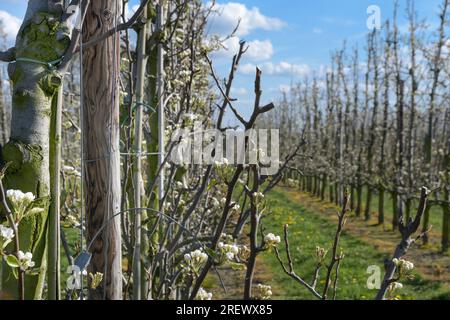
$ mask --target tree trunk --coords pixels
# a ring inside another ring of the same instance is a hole
[[[114,300],[122,299],[122,291],[120,217],[113,215],[120,211],[120,161],[119,138],[119,87],[120,57],[119,34],[118,33],[83,51],[83,119],[83,136],[85,176],[84,178],[88,242],[93,241],[91,249],[92,256],[89,271],[94,273],[99,272],[104,274],[102,284],[95,290],[91,289],[89,294],[91,299],[97,300],[101,299]],[[92,1],[88,9],[84,23],[83,42],[85,43],[96,38],[115,26],[120,10],[120,1],[97,0]],[[104,228],[98,237],[92,239],[101,228]]]
[[[393,213],[392,220],[393,231],[397,230],[398,226],[398,217],[399,219],[398,212],[398,196],[396,191],[394,191],[391,193],[393,208],[392,215]]]
[[[325,199],[325,194],[327,183],[327,175],[325,174],[324,173],[321,187],[321,200],[324,201]]]
[[[378,224],[380,225],[384,224],[384,196],[385,192],[384,187],[380,186],[378,190],[379,191],[379,195],[378,212]]]
[[[358,183],[357,188],[356,186],[357,196],[357,202],[355,212],[356,216],[360,216],[362,211],[362,194],[363,188],[362,184]]]
[[[407,222],[411,216],[412,199],[411,198],[407,198],[405,202],[405,216]]]
[[[355,207],[355,188],[353,184],[350,187],[350,192],[351,190],[350,197],[350,210],[353,211],[354,211]]]
[[[446,198],[445,198],[447,202],[442,204],[443,216],[443,220],[442,241],[442,250],[443,252],[447,252],[449,248],[450,242],[450,202],[448,202],[450,199],[448,187],[445,192],[446,192]]]
[[[339,206],[340,204],[340,198],[339,191],[340,189],[339,182],[335,182],[334,185],[334,198],[335,204]]]
[[[391,35],[389,27],[389,21],[386,24],[386,36],[384,54],[384,106],[383,110],[382,133],[381,143],[380,150],[380,159],[378,167],[379,173],[379,177],[380,181],[378,181],[379,198],[378,209],[378,224],[384,224],[384,202],[385,188],[384,183],[385,175],[383,174],[386,170],[386,151],[388,131],[389,111],[390,101],[389,97],[390,91],[390,71],[389,67],[390,65],[391,43],[390,39]]]
[[[371,54],[372,60],[369,58],[368,60],[373,62],[374,77],[373,82],[374,87],[373,98],[373,103],[372,118],[369,137],[369,142],[367,150],[367,169],[370,180],[373,174],[374,148],[376,137],[377,122],[379,102],[378,96],[379,92],[379,78],[377,38],[375,30],[374,33],[369,36],[369,57]],[[368,185],[367,194],[365,212],[365,219],[366,221],[370,220],[371,211],[370,213],[371,206],[372,194],[373,190],[371,184]],[[370,73],[370,61],[368,69],[369,67],[368,73]],[[367,92],[366,99],[368,99],[369,95]]]
[[[9,77],[13,84],[12,101],[11,137],[9,142],[4,147],[2,152],[4,163],[10,163],[4,182],[6,189],[19,189],[25,192],[32,192],[40,202],[40,206],[44,208],[44,212],[24,219],[19,226],[20,250],[32,252],[35,263],[40,269],[39,275],[26,275],[25,280],[25,299],[41,299],[46,271],[46,229],[50,199],[49,158],[49,135],[52,100],[62,81],[62,76],[47,63],[59,61],[65,52],[70,42],[66,27],[59,22],[62,11],[53,2],[45,0],[30,0],[28,5],[27,11],[22,25],[17,36],[15,47],[16,55],[16,62],[11,62],[8,68]],[[3,289],[15,297],[16,293],[16,280],[9,274],[3,274]]]
[[[334,202],[334,197],[333,184],[331,183],[329,183],[329,202],[332,203]]]
[[[397,21],[397,12],[398,8],[396,3],[394,14],[393,48],[393,53],[395,73],[396,103],[396,142],[394,150],[395,169],[394,190],[393,196],[395,197],[394,210],[394,221],[395,225],[393,225],[395,231],[398,218],[403,216],[403,190],[399,190],[403,183],[403,170],[404,136],[404,92],[405,82],[402,78],[401,70],[402,66],[401,60],[399,56],[399,33]]]
[[[424,232],[428,230],[429,230],[429,226],[430,216],[431,205],[429,203],[426,208],[424,213],[422,229],[424,233],[423,238],[422,236],[423,244],[426,245],[427,245],[429,240],[429,236],[428,232]]]
[[[372,193],[372,189],[370,185],[368,185],[367,188],[366,200],[365,211],[364,217],[365,221],[369,221],[371,216],[371,211]]]

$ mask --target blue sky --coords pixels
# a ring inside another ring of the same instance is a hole
[[[234,87],[234,96],[240,100],[235,105],[245,114],[249,114],[251,108],[254,67],[258,64],[263,70],[263,103],[279,99],[281,89],[306,76],[311,77],[313,71],[329,65],[330,52],[341,47],[344,40],[347,40],[348,47],[352,47],[358,43],[361,50],[364,45],[364,36],[368,32],[366,21],[368,17],[367,8],[372,4],[380,7],[382,22],[393,15],[393,0],[244,0],[228,1],[218,0],[217,14],[211,20],[208,30],[209,34],[219,34],[224,36],[233,29],[239,18],[241,18],[241,29],[235,38],[226,42],[230,50],[220,52],[213,56],[217,71],[222,77],[226,76],[230,59],[239,39],[248,41],[251,47],[248,55],[242,62],[242,67]],[[14,39],[14,31],[19,26],[26,9],[27,0],[0,0],[0,17],[10,34],[10,40]],[[415,3],[419,18],[424,19],[431,25],[435,24],[440,0],[416,0]],[[401,29],[406,29],[405,9],[407,0],[399,0],[399,24]],[[138,0],[131,0],[130,7],[137,5]]]
[[[260,60],[255,52],[243,61],[241,71],[235,85],[235,94],[240,100],[240,110],[245,114],[249,114],[252,107],[252,89],[255,64],[263,68],[263,102],[277,101],[281,95],[282,90],[306,76],[311,77],[314,71],[326,68],[329,64],[331,51],[341,48],[345,39],[349,48],[357,45],[361,51],[365,44],[365,37],[369,30],[366,23],[368,18],[367,9],[370,5],[376,5],[380,8],[381,22],[392,17],[395,3],[391,0],[378,1],[374,0],[263,0],[242,0],[238,2],[245,6],[246,10],[238,10],[238,6],[222,1],[217,2],[222,6],[221,10],[226,11],[228,6],[235,21],[239,15],[255,15],[255,9],[268,19],[266,28],[259,17],[253,17],[255,28],[247,27],[250,31],[239,37],[251,43],[257,40],[256,47],[261,46]],[[442,0],[415,0],[415,6],[419,19],[424,19],[431,25],[436,24],[439,5]],[[401,30],[408,30],[406,16],[406,0],[399,0],[398,22]],[[211,23],[211,32],[217,31],[222,33],[224,16],[228,17],[227,13],[215,18]],[[219,56],[215,61],[223,76],[227,75],[225,65],[230,62],[228,58]],[[269,42],[273,50],[269,58],[268,52]],[[259,43],[266,42],[266,50]]]

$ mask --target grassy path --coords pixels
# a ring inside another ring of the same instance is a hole
[[[272,213],[264,218],[263,223],[266,231],[281,235],[284,224],[290,224],[290,239],[296,272],[306,279],[311,279],[314,268],[314,253],[317,245],[329,249],[335,232],[336,207],[327,203],[322,202],[292,189],[278,188],[269,195],[268,199]],[[363,221],[355,217],[350,217],[347,223],[346,230],[342,238],[341,247],[346,256],[341,266],[341,273],[337,298],[342,299],[372,299],[376,291],[367,289],[366,284],[369,274],[365,273],[370,265],[378,265],[383,271],[383,262],[391,253],[398,239],[395,233],[383,230],[382,227],[369,226]],[[414,248],[407,258],[419,266],[413,280],[403,282],[405,288],[398,292],[401,299],[450,299],[450,258],[442,255],[418,248]],[[267,252],[262,255],[258,265],[259,270],[263,265],[264,273],[270,272],[270,276],[263,277],[266,283],[273,285],[274,299],[309,299],[313,298],[306,289],[291,280],[282,271],[276,258],[272,252]],[[323,274],[320,282],[320,288],[323,284]],[[284,250],[283,244],[280,249]]]

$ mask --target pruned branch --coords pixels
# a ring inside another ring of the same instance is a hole
[[[308,284],[303,278],[296,274],[294,269],[288,237],[289,237],[288,230],[288,225],[284,225],[284,238],[286,255],[288,262],[288,267],[281,258],[278,248],[275,247],[275,253],[278,261],[286,274],[309,290],[315,297],[322,300],[326,300],[328,291],[331,284],[331,278],[334,270],[335,277],[333,284],[333,299],[336,299],[337,285],[338,281],[340,264],[345,255],[341,254],[337,255],[341,234],[346,222],[346,213],[349,211],[350,195],[347,191],[344,196],[344,202],[342,210],[338,214],[339,221],[333,244],[331,260],[327,268],[327,272],[325,280],[325,286],[321,295],[316,289],[320,270],[322,266],[322,261],[319,261],[316,267],[311,284]]]
[[[401,242],[397,246],[391,260],[387,262],[385,275],[379,291],[376,296],[376,300],[384,300],[385,296],[390,284],[395,281],[394,277],[397,267],[393,260],[402,258],[416,241],[422,237],[424,233],[414,236],[418,229],[423,215],[426,208],[429,191],[426,187],[422,187],[420,201],[418,209],[414,220],[410,219],[405,223],[403,217],[400,217],[399,228],[402,238]]]
[[[314,286],[309,284],[301,277],[296,274],[294,270],[291,254],[288,237],[289,236],[288,231],[288,225],[284,225],[284,238],[286,254],[288,261],[289,270],[281,258],[279,251],[277,247],[275,247],[275,252],[277,259],[282,267],[285,273],[293,279],[298,282],[306,288],[318,299],[322,299],[322,296],[316,290]],[[316,279],[313,279],[313,284],[316,284]]]
[[[350,200],[350,193],[345,191],[343,206],[341,212],[337,214],[338,216],[338,226],[336,231],[334,240],[333,244],[331,261],[327,269],[327,273],[325,281],[325,285],[322,296],[323,300],[327,300],[327,295],[331,282],[331,278],[333,270],[336,263],[338,268],[340,263],[338,262],[342,259],[343,255],[340,253],[338,257],[338,249],[341,235],[346,222],[346,214],[349,210]],[[335,274],[338,275],[338,269]]]

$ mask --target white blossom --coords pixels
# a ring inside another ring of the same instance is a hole
[[[236,203],[233,203],[231,209],[229,210],[234,211],[236,212],[240,210],[240,205]]]
[[[200,288],[196,296],[196,299],[199,300],[211,300],[212,298],[212,293],[208,293],[207,291],[202,288]]]
[[[255,202],[257,203],[261,201],[263,198],[264,200],[264,194],[260,192],[254,192],[252,195]]]
[[[211,200],[213,208],[214,207],[219,207],[220,205],[219,199],[218,201],[217,198],[212,198]]]
[[[18,190],[7,190],[7,191],[6,195],[9,201],[14,205],[20,204],[24,204],[28,205],[30,203],[35,200],[35,199],[34,195],[30,192],[24,193],[22,191]]]
[[[4,248],[5,249],[7,245],[11,242],[13,237],[14,237],[14,232],[12,228],[6,227],[2,225],[0,225],[0,254]]]
[[[398,289],[402,289],[403,287],[403,285],[401,283],[397,282],[393,282],[391,285],[391,290]]]
[[[81,176],[80,172],[79,172],[72,166],[64,165],[63,168],[62,168],[65,173],[71,175],[77,176]]]
[[[181,181],[177,181],[176,184],[177,188],[181,188],[179,189],[183,188],[183,183]]]
[[[208,259],[208,255],[206,253],[199,249],[196,250],[190,253],[185,254],[184,257],[184,261],[186,262],[187,266],[186,270],[196,272],[198,272],[203,265],[207,260]]]
[[[197,120],[198,116],[194,114],[185,114],[185,118],[188,120],[193,121]]]
[[[32,260],[32,254],[33,253],[29,252],[24,253],[24,252],[20,250],[18,253],[18,257],[19,263],[20,268],[25,271],[26,270],[35,266],[35,264]]]
[[[25,193],[20,190],[14,190],[10,189],[12,190],[7,190],[6,195],[7,199],[9,200],[12,206],[14,217],[15,215],[15,221],[18,222],[24,217],[27,212],[26,211],[29,205],[35,200],[35,196],[30,192]]]
[[[217,161],[214,162],[215,166],[221,167],[224,166],[228,166],[229,164],[229,160],[226,158],[222,158],[221,160]]]
[[[414,264],[412,262],[402,259],[400,259],[394,258],[392,261],[396,266],[403,270],[408,271],[412,270],[414,268]]]
[[[234,254],[232,252],[228,252],[227,251],[226,256],[228,260],[233,260],[234,258]]]
[[[256,287],[256,297],[261,300],[266,300],[270,299],[273,294],[272,290],[270,285],[266,285],[258,284]]]
[[[12,228],[6,227],[4,225],[0,225],[0,236],[5,240],[11,240],[14,236],[14,232]]]
[[[272,233],[268,233],[264,238],[264,240],[269,247],[270,247],[278,245],[281,241],[281,240],[280,236],[276,236]]]

